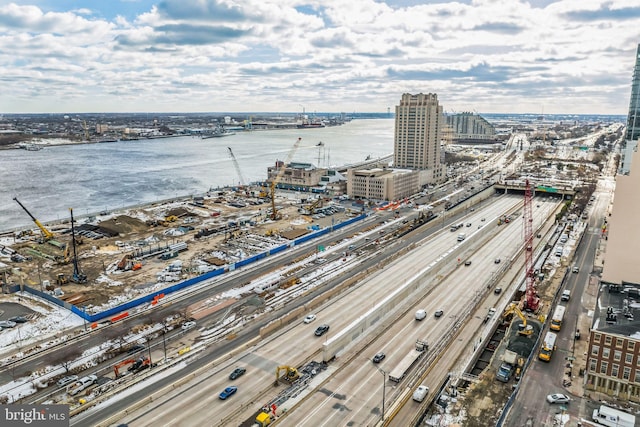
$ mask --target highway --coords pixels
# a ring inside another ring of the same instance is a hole
[[[275,368],[280,365],[298,366],[312,359],[319,360],[322,343],[336,330],[344,327],[371,307],[372,303],[389,292],[389,287],[417,274],[457,243],[456,234],[445,229],[434,235],[430,239],[362,283],[316,312],[318,319],[310,324],[295,323],[234,359],[218,364],[194,381],[169,393],[123,419],[137,425],[156,425],[169,419],[173,425],[195,425],[205,422],[223,425],[241,424],[249,413],[258,409],[284,387],[274,388]],[[498,216],[521,202],[521,197],[506,196],[492,199],[491,205],[464,218],[464,223],[471,222],[472,227],[465,227],[468,236],[464,243],[468,248],[472,264],[465,267],[458,259],[439,261],[437,280],[427,279],[425,299],[401,308],[402,314],[397,322],[385,318],[386,333],[359,354],[360,349],[371,340],[360,338],[354,346],[330,364],[330,370],[340,370],[338,375],[309,398],[282,420],[283,425],[301,425],[311,421],[298,418],[309,411],[305,409],[307,402],[314,408],[316,419],[336,420],[341,412],[334,407],[348,407],[350,416],[354,423],[368,423],[375,420],[376,407],[380,404],[381,374],[369,360],[380,349],[386,349],[387,357],[380,367],[388,366],[403,357],[415,342],[416,337],[425,339],[434,345],[463,313],[474,297],[482,292],[485,281],[473,280],[477,277],[490,277],[499,265],[505,265],[521,241],[522,226],[519,220],[510,225],[498,227],[495,221]],[[235,365],[247,367],[247,373],[233,384],[239,386],[239,392],[228,401],[220,401],[216,395],[230,383],[227,377]],[[472,255],[473,235],[479,225],[494,228],[499,237]],[[414,307],[426,308],[430,316],[420,324],[413,319]],[[318,338],[312,333],[321,322],[332,325],[328,335]],[[446,314],[440,319],[432,319],[433,310],[441,308]],[[437,286],[444,288],[446,292],[428,293]],[[505,264],[497,264],[492,261],[499,255]],[[442,327],[429,330],[436,320]],[[350,390],[351,384],[359,386],[358,393]],[[553,203],[548,203],[547,213],[552,211]],[[454,272],[445,281],[440,280],[449,274],[449,270]],[[349,364],[340,367],[343,360]],[[394,243],[387,250],[395,248]]]

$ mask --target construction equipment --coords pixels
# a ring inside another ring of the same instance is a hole
[[[265,412],[260,412],[257,416],[255,421],[259,427],[265,427],[270,425],[272,421],[271,418],[270,414]]]
[[[532,196],[530,183],[528,178],[525,183],[524,214],[525,250],[525,272],[526,290],[525,309],[534,312],[538,311],[539,301],[540,301],[536,290],[535,277],[533,269],[533,256],[532,205]]]
[[[271,202],[272,206],[271,219],[275,220],[279,218],[275,203],[275,190],[278,183],[281,179],[284,174],[287,165],[291,162],[292,158],[298,147],[301,142],[301,138],[298,138],[289,152],[285,161],[281,163],[277,173],[275,177],[271,180],[270,185],[270,192]]]
[[[81,271],[79,266],[76,248],[75,228],[74,223],[73,210],[74,209],[70,208],[71,225],[71,229],[72,235],[71,241],[73,253],[73,270],[72,281],[79,284],[86,283],[87,281],[87,276]]]
[[[146,356],[143,356],[134,361],[134,362],[132,366],[128,368],[128,371],[134,373],[134,374],[151,367],[151,363],[150,358]]]
[[[304,214],[307,215],[311,215],[315,213],[315,211],[318,207],[322,207],[322,203],[323,199],[319,198],[312,203],[308,205],[303,206]]]
[[[121,375],[119,371],[119,369],[127,365],[134,364],[136,361],[136,359],[126,359],[113,366],[116,379],[120,377]]]
[[[56,283],[58,286],[68,284],[68,279],[65,274],[61,273],[59,273],[56,278]]]
[[[515,314],[522,320],[522,323],[518,325],[518,334],[524,336],[530,336],[533,332],[533,327],[527,324],[527,320],[525,316],[516,303],[510,303],[505,309],[502,316],[504,319],[510,315]]]
[[[294,381],[300,377],[298,370],[294,367],[288,366],[278,366],[276,369],[276,378],[275,385],[278,385],[280,379],[290,382]],[[281,370],[285,372],[285,374],[281,379],[280,374]]]
[[[231,148],[227,147],[231,158],[239,178],[239,184],[241,188],[245,186],[245,180],[240,169],[240,168],[239,164]]]
[[[14,197],[13,200],[15,200],[22,208],[31,218],[33,221],[38,227],[42,233],[43,237],[45,241],[53,239],[54,235],[51,231],[50,231],[38,220],[30,213],[27,209],[17,198],[18,197]]]

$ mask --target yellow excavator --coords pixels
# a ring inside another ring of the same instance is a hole
[[[282,379],[289,382],[293,382],[300,377],[298,370],[294,367],[288,366],[278,366],[276,369],[276,378],[275,385],[279,385],[279,380]],[[281,379],[280,372],[285,371],[285,375]]]
[[[522,323],[518,325],[518,334],[524,336],[530,336],[533,332],[533,327],[527,324],[527,319],[523,312],[520,309],[516,303],[510,303],[505,309],[502,316],[504,319],[510,315],[515,314],[522,320]]]

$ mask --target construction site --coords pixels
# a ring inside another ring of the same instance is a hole
[[[148,294],[179,281],[198,276],[287,243],[306,234],[345,220],[360,213],[361,208],[345,205],[319,194],[295,194],[278,191],[278,183],[296,147],[293,147],[286,162],[280,162],[277,174],[262,186],[241,185],[237,187],[212,190],[203,195],[169,200],[115,212],[102,212],[76,220],[70,208],[68,219],[55,224],[42,224],[19,198],[14,199],[35,224],[35,228],[0,235],[0,278],[5,286],[27,286],[55,296],[90,313],[95,313],[139,296]],[[241,171],[229,147],[230,154],[241,177]]]

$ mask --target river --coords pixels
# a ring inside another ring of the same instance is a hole
[[[74,215],[81,216],[174,197],[205,193],[210,188],[238,184],[239,178],[227,147],[232,149],[245,180],[251,182],[266,179],[268,166],[273,165],[276,160],[285,160],[298,137],[303,138],[291,161],[311,163],[320,167],[342,165],[363,161],[369,156],[376,158],[393,153],[394,119],[362,119],[352,121],[340,126],[320,128],[239,132],[234,135],[221,138],[202,139],[188,136],[162,139],[50,146],[38,151],[29,151],[20,149],[0,150],[0,232],[33,225],[30,218],[12,198],[17,197],[37,219],[43,222],[68,219],[70,207],[74,209]]]

